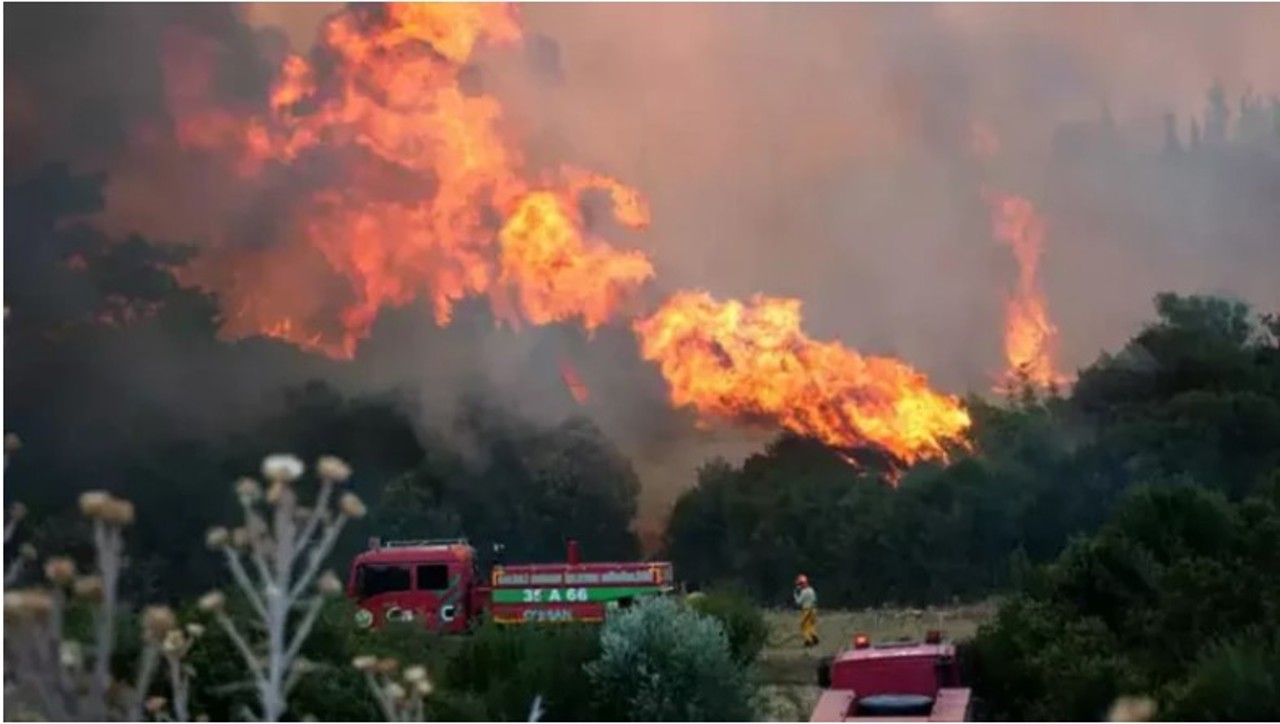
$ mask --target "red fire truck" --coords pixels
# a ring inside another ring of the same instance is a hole
[[[852,647],[821,663],[818,670],[818,679],[822,692],[810,718],[811,722],[877,721],[969,721],[971,717],[971,689],[960,684],[960,672],[953,643],[944,640],[941,632],[934,631],[927,634],[924,641],[901,641],[873,644],[865,634],[856,635]]]
[[[566,562],[543,564],[494,565],[487,578],[480,573],[475,549],[464,539],[383,542],[373,539],[368,550],[356,556],[351,565],[347,587],[348,597],[358,605],[354,621],[360,628],[379,628],[387,622],[419,621],[429,629],[446,633],[464,632],[488,613],[496,623],[509,624],[541,622],[602,622],[611,610],[627,607],[638,598],[668,593],[672,587],[672,565],[667,562],[632,562],[580,563],[577,542],[569,541]]]

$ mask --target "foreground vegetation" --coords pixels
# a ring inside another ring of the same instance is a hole
[[[995,621],[982,629],[974,644],[975,681],[992,717],[1011,720],[1068,719],[1086,720],[1099,717],[1118,695],[1145,694],[1155,699],[1163,715],[1174,720],[1264,721],[1280,718],[1280,514],[1280,475],[1276,475],[1256,494],[1232,503],[1222,493],[1188,485],[1145,487],[1130,494],[1113,519],[1096,535],[1074,543],[1054,564],[1027,573],[1018,593],[1003,604]]]
[[[190,720],[195,717],[279,721],[289,713],[341,720],[421,721],[425,717],[465,720],[533,719],[642,721],[743,720],[753,716],[752,665],[766,637],[763,617],[749,602],[718,592],[701,598],[694,607],[670,598],[648,599],[612,618],[603,626],[501,628],[485,622],[473,636],[436,638],[416,624],[401,624],[377,633],[354,628],[352,605],[338,600],[343,587],[333,572],[320,572],[345,522],[365,516],[365,505],[351,492],[337,493],[352,473],[344,461],[326,456],[316,464],[317,490],[308,507],[300,504],[304,464],[290,455],[273,455],[262,462],[263,484],[244,477],[233,488],[243,513],[242,527],[209,529],[205,545],[224,558],[237,588],[232,594],[212,590],[179,612],[160,604],[138,611],[120,605],[120,573],[127,561],[122,532],[137,520],[133,503],[93,490],[80,497],[80,513],[92,524],[94,557],[85,571],[70,556],[47,557],[35,584],[5,590],[5,705],[13,718],[41,720]],[[39,554],[27,547],[6,572],[7,583],[16,583]],[[6,542],[25,519],[25,509],[15,505],[6,524]],[[6,461],[20,445],[12,435],[6,439]]]

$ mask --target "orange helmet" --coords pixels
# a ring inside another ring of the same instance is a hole
[[[795,584],[798,586],[807,586],[809,582],[807,576],[804,574],[800,574],[796,577]]]

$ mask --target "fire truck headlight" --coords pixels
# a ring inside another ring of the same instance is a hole
[[[448,605],[444,606],[440,609],[440,617],[443,622],[448,623],[453,621],[456,617],[457,613],[456,608],[452,603]]]
[[[373,613],[367,609],[363,608],[359,608],[354,615],[355,624],[360,628],[367,628],[372,625],[374,618]]]

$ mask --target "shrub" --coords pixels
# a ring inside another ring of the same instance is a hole
[[[734,661],[724,628],[718,620],[682,606],[669,598],[646,599],[607,622],[601,632],[601,657],[585,667],[599,703],[602,720],[625,721],[741,721],[751,718],[750,691],[741,667]]]
[[[1280,638],[1274,632],[1248,632],[1208,648],[1192,669],[1188,682],[1173,694],[1167,717],[1173,720],[1218,721],[1274,721],[1280,718]]]
[[[560,721],[596,721],[592,688],[586,685],[585,665],[598,657],[601,648],[597,627],[574,625],[505,627],[486,622],[471,637],[460,642],[444,671],[442,688],[459,696],[484,703],[479,719],[523,722],[529,715],[530,704],[536,697],[541,696],[545,719]]]
[[[691,606],[700,613],[713,617],[719,621],[725,630],[732,657],[741,666],[746,667],[754,662],[768,639],[769,630],[763,614],[746,595],[735,589],[723,589],[712,591],[691,601]]]
[[[1280,496],[1269,490],[1240,502],[1228,502],[1221,494],[1195,487],[1162,485],[1135,489],[1100,533],[1072,544],[1054,563],[1041,569],[1036,583],[1005,601],[995,621],[981,629],[974,643],[976,693],[988,702],[992,718],[1019,720],[1081,720],[1100,716],[1115,697],[1154,697],[1159,715],[1182,719],[1236,720],[1273,718],[1280,681],[1273,673],[1280,665],[1276,639],[1262,634],[1278,630],[1276,612],[1280,610],[1280,577],[1275,541],[1280,528]]]

